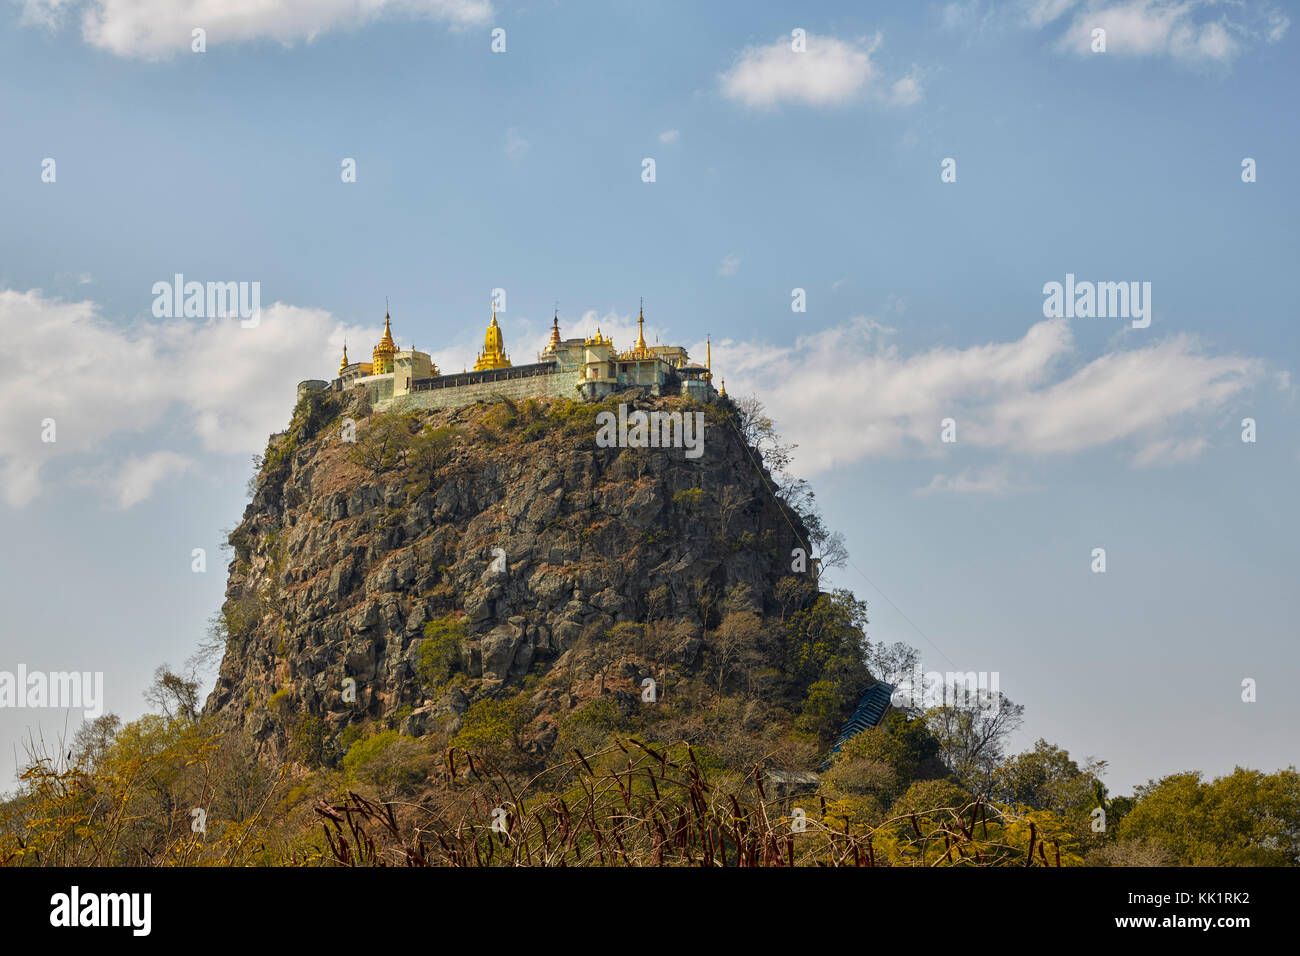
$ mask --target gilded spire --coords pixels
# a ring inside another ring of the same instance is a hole
[[[495,315],[495,308],[493,304],[492,319],[485,333],[484,348],[479,355],[475,365],[475,371],[480,371],[511,367],[511,363],[504,350],[503,337]]]
[[[644,334],[643,300],[639,311],[638,320],[638,335],[634,347],[626,353],[620,353],[620,358],[637,359],[655,358],[655,354],[647,345]]]
[[[344,372],[349,363],[347,353],[346,340],[343,347],[342,360],[338,371],[340,375]]]
[[[377,375],[393,371],[393,357],[398,350],[392,336],[389,314],[386,307],[384,332],[379,343],[373,350],[372,374]]]
[[[560,335],[558,327],[558,307],[553,320],[553,326],[551,335],[547,345],[544,350],[546,353],[553,352],[561,343]]]

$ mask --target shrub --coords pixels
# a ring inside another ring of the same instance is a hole
[[[505,700],[486,699],[475,702],[463,713],[461,727],[451,742],[453,746],[499,759],[512,753],[524,754],[523,732],[531,721],[531,706],[526,696],[521,693]]]
[[[448,615],[429,622],[424,627],[425,638],[416,653],[415,669],[417,676],[428,693],[432,696],[460,668],[462,644],[466,636],[464,623]]]
[[[704,493],[699,487],[680,491],[674,493],[672,499],[674,504],[689,513],[695,512],[699,507],[703,499]]]
[[[425,756],[418,742],[414,738],[406,737],[393,730],[384,730],[359,740],[351,745],[343,759],[343,769],[348,780],[355,783],[368,783],[384,791],[395,789],[418,782],[426,776]]]

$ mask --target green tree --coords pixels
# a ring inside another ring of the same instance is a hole
[[[414,432],[418,425],[413,416],[394,412],[372,414],[364,429],[359,429],[357,437],[348,454],[351,461],[377,476],[405,465],[410,450]]]
[[[415,670],[421,683],[430,695],[436,694],[461,666],[461,651],[466,635],[464,622],[449,615],[427,622],[424,628],[425,639],[416,653]]]
[[[999,693],[983,702],[983,706],[944,706],[931,708],[924,715],[927,727],[939,745],[939,754],[947,766],[971,793],[987,795],[991,789],[994,771],[1003,758],[1006,739],[1022,722],[1024,708]]]
[[[1082,769],[1065,750],[1039,739],[1031,750],[1007,759],[995,770],[992,791],[994,798],[1004,802],[1022,804],[1034,809],[1051,810],[1059,814],[1088,813],[1094,808],[1105,804],[1105,789],[1098,776],[1104,770],[1105,762],[1087,762]]]
[[[523,692],[503,700],[489,698],[478,701],[471,705],[462,716],[461,726],[452,741],[452,746],[498,759],[527,754],[524,733],[532,719],[532,704]]]
[[[1194,866],[1300,865],[1300,776],[1293,767],[1270,774],[1238,767],[1231,773],[1206,784],[1198,772],[1177,773],[1137,789],[1137,802],[1116,828],[1121,841],[1158,846],[1173,854],[1178,864]]]
[[[785,670],[796,688],[803,688],[806,695],[797,722],[799,729],[826,739],[832,737],[856,702],[857,696],[871,681],[864,659],[866,639],[863,629],[866,624],[866,603],[855,599],[849,591],[838,590],[828,595],[822,595],[809,607],[794,612],[786,623]]]

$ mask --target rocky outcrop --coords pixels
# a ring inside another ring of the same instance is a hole
[[[703,407],[708,416],[703,455],[691,459],[680,449],[596,447],[593,408],[556,400],[516,408],[508,402],[407,415],[412,433],[441,433],[446,446],[424,457],[413,450],[391,462],[361,462],[358,451],[396,419],[329,395],[321,408],[299,408],[290,431],[273,439],[243,519],[230,538],[235,548],[223,612],[229,634],[225,656],[204,712],[247,732],[261,753],[285,757],[293,727],[310,716],[333,738],[352,722],[373,720],[419,736],[484,696],[514,692],[528,673],[545,674],[583,642],[598,641],[619,622],[647,623],[667,666],[688,671],[700,664],[702,641],[727,595],[745,594],[760,617],[780,612],[772,595],[806,533],[794,513],[780,503],[730,420],[726,401]],[[432,699],[416,671],[426,623],[451,617],[464,623],[460,668],[465,678]],[[687,401],[624,393],[617,398],[645,409],[682,409]],[[546,708],[572,706],[564,694],[538,695],[539,727],[547,727]],[[342,441],[344,418],[355,417],[357,442]]]

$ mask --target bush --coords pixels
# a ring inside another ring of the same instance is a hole
[[[464,623],[448,615],[429,622],[424,627],[425,639],[416,652],[415,668],[417,676],[430,696],[434,695],[461,667],[461,648],[466,636]]]
[[[327,727],[321,718],[305,713],[293,727],[290,733],[290,746],[293,757],[310,767],[315,768],[321,766],[326,761],[326,744],[328,733]]]
[[[703,499],[704,493],[699,487],[680,491],[674,493],[672,499],[674,504],[689,513],[695,512],[699,507]]]
[[[475,702],[463,713],[461,727],[451,742],[453,746],[472,752],[499,759],[514,754],[524,754],[523,732],[531,721],[531,704],[523,693],[504,700],[486,699]]]
[[[566,718],[561,725],[558,737],[558,749],[566,753],[576,750],[586,756],[601,750],[614,732],[624,727],[625,723],[622,713],[610,697],[601,697],[593,700]]]
[[[359,740],[351,745],[343,759],[343,769],[349,783],[368,783],[384,792],[420,782],[427,774],[425,754],[416,739],[404,736],[393,730],[384,730]]]

